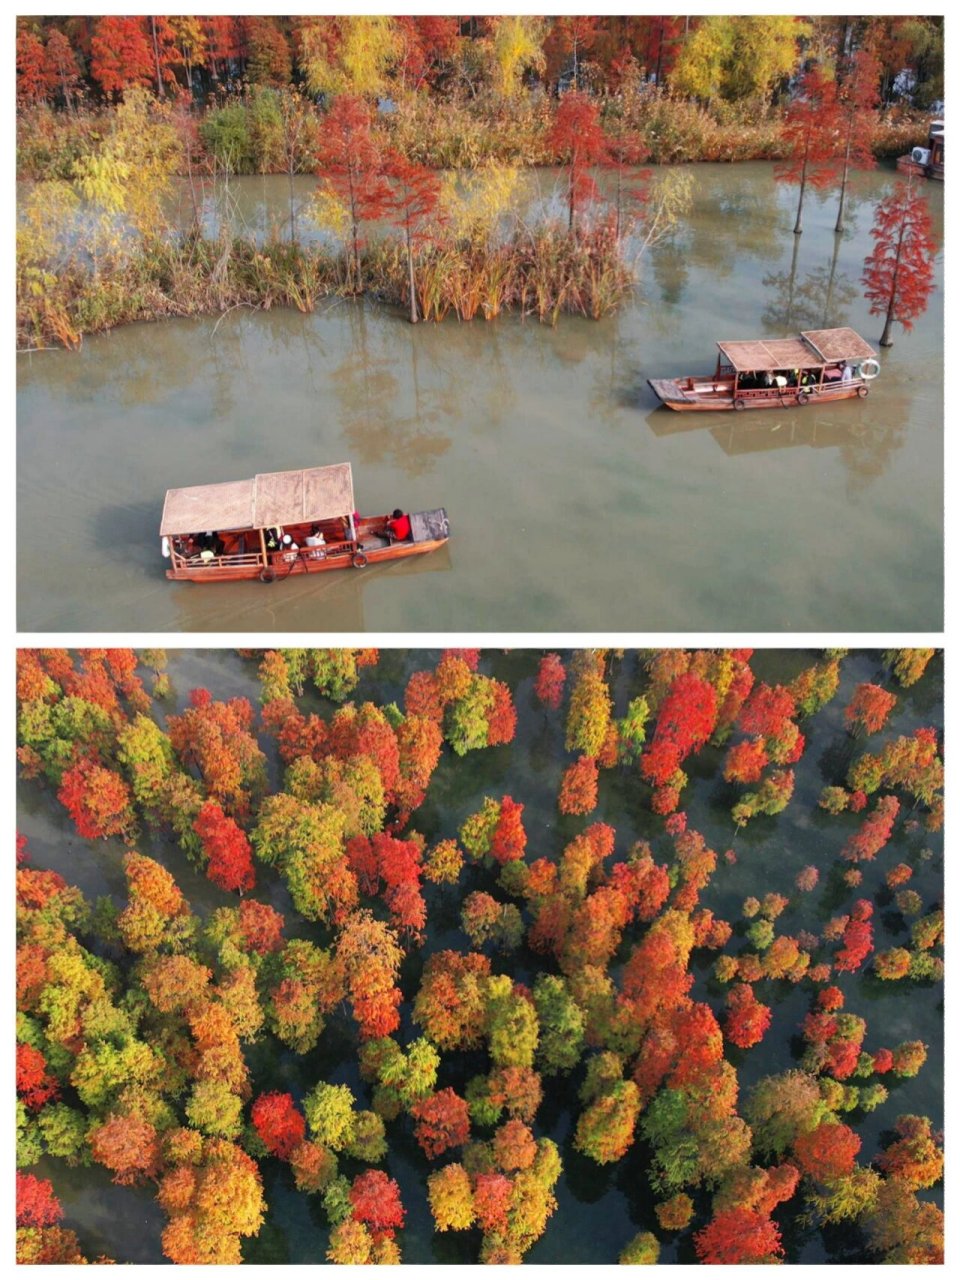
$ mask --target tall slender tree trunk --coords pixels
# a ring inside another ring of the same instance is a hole
[[[890,293],[883,332],[879,344],[884,347],[889,347],[893,345],[891,334],[892,324],[895,318],[895,311],[899,270],[903,242],[906,229],[906,218],[904,217],[901,224],[898,240]]]
[[[805,148],[802,167],[798,205],[795,225],[793,231],[795,235],[799,236],[802,232],[802,214],[807,176],[807,168],[809,156],[810,142],[809,132],[805,144]]]
[[[410,301],[410,319],[413,324],[418,323],[417,299],[416,294],[413,249],[411,229],[408,221],[406,228],[406,236]]]
[[[854,123],[852,114],[848,121],[848,127],[842,174],[839,208],[835,228],[835,233],[841,233],[844,229],[845,200],[849,169],[849,162],[852,144],[852,138]]]
[[[158,97],[163,97],[164,93],[162,79],[156,23],[156,18],[151,15],[150,20],[153,46],[154,50],[158,90]]]
[[[292,148],[288,158],[289,209],[291,245],[296,245],[296,228],[295,213],[294,190],[294,176],[295,160]]]

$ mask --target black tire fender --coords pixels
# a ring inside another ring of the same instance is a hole
[[[276,579],[276,571],[271,567],[264,567],[260,569],[259,580],[263,583],[268,584],[273,583]]]
[[[358,551],[353,555],[352,563],[355,568],[361,569],[368,564],[368,559],[366,555],[363,551]]]
[[[745,401],[742,397],[737,397],[734,401],[734,409],[740,411],[746,408]]]
[[[869,389],[866,385],[861,385],[858,389],[858,396],[861,398],[866,398],[869,393]]]

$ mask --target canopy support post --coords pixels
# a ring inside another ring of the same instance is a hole
[[[263,528],[259,528],[259,533],[261,553],[264,568],[268,568],[268,557],[265,539],[265,536]]]

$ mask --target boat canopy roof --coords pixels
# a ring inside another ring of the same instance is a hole
[[[166,495],[160,530],[160,535],[176,535],[208,530],[226,531],[265,528],[330,519],[351,514],[355,511],[351,467],[348,462],[328,466],[257,475],[252,479],[169,490]]]
[[[800,336],[787,338],[717,342],[719,349],[728,362],[737,372],[746,371],[759,372],[784,369],[817,367],[846,360],[861,360],[876,356],[875,351],[851,328],[836,328],[801,332]]]

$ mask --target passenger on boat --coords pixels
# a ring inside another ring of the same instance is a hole
[[[408,515],[398,508],[394,510],[392,516],[387,522],[387,530],[392,539],[396,541],[403,541],[409,538],[411,534],[411,523]]]
[[[278,526],[274,528],[264,529],[265,543],[268,550],[278,550],[281,544],[283,533],[282,528]]]
[[[326,555],[326,544],[324,534],[318,525],[314,525],[305,540],[305,546],[309,549],[307,554],[310,559],[323,559]]]
[[[200,534],[194,535],[193,539],[198,549],[202,552],[208,551],[217,556],[221,556],[224,554],[225,546],[217,531],[207,531]]]
[[[853,367],[848,363],[844,365],[841,380],[844,382],[848,382],[852,380],[854,375]]]

